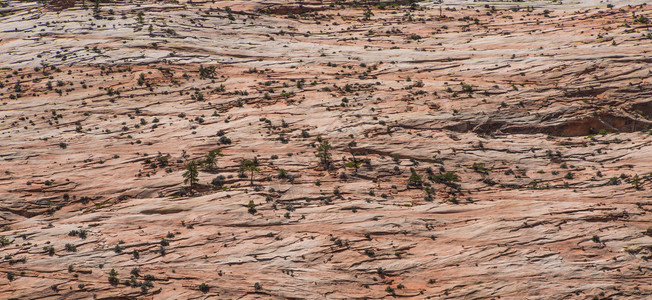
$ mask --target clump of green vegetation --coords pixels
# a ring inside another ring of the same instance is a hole
[[[216,74],[216,67],[214,66],[202,67],[204,66],[200,65],[199,70],[200,78],[204,79],[205,78],[209,78],[213,79]]]
[[[492,169],[486,168],[484,163],[473,163],[473,165],[472,167],[474,171],[482,174],[487,175],[491,170]]]
[[[256,214],[257,211],[256,206],[253,200],[250,200],[250,201],[247,206],[248,208],[248,212],[253,215]]]
[[[208,284],[204,283],[203,283],[198,286],[198,287],[201,292],[206,293],[210,290],[210,288]]]
[[[408,185],[407,183],[408,188],[418,188],[422,186],[422,175],[419,175],[414,168],[411,168],[411,175],[408,180]]]
[[[66,246],[65,247],[66,251],[71,252],[76,252],[77,250],[76,246],[72,244],[68,243],[64,245]]]
[[[11,244],[11,241],[5,236],[0,236],[0,245],[5,246]]]
[[[470,94],[473,92],[473,87],[471,85],[463,83],[461,83],[462,87],[462,89],[466,92]]]
[[[456,173],[451,171],[452,172],[448,172],[439,174],[435,174],[430,176],[430,180],[431,180],[438,183],[448,183],[455,182],[459,181],[459,177]]]

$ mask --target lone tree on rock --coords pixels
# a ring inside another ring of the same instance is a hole
[[[631,183],[637,191],[641,189],[641,180],[637,174],[632,178]]]
[[[257,167],[257,161],[253,160],[243,160],[240,165],[240,169],[242,172],[246,171],[251,172],[250,181],[251,185],[253,185],[254,179],[254,173],[260,171],[260,168]]]
[[[353,147],[357,144],[355,143],[357,142],[353,141],[349,143],[349,149],[353,159],[352,160],[345,163],[345,167],[349,168],[353,168],[355,170],[355,174],[359,173],[358,172],[358,170],[361,164],[361,161],[358,160],[355,155],[356,155],[356,153],[353,149],[352,147]]]
[[[216,168],[216,165],[218,156],[225,156],[221,153],[221,149],[214,149],[206,154],[203,161],[202,160],[202,165],[207,169],[211,169],[211,170]]]
[[[332,155],[329,151],[333,149],[329,142],[323,139],[317,148],[317,151],[315,155],[321,160],[321,164],[327,169],[329,169]]]
[[[183,174],[184,180],[184,184],[189,184],[191,190],[194,187],[198,181],[198,168],[197,164],[194,160],[189,162],[188,162],[185,167],[185,171],[186,170]]]

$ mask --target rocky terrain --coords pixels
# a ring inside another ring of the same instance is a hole
[[[206,299],[392,299],[651,299],[652,288],[652,5],[639,1],[443,1],[245,1],[92,1],[54,0],[49,2],[9,1],[0,3],[0,299]]]

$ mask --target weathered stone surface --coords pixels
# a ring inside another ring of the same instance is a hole
[[[645,20],[652,17],[652,7],[643,1],[577,2],[478,2],[450,0],[443,5],[429,3],[372,6],[366,20],[366,2],[336,4],[330,1],[100,2],[97,17],[90,1],[57,12],[38,3],[8,2],[0,19],[0,224],[3,228],[0,264],[0,299],[96,298],[100,299],[275,298],[337,299],[368,298],[650,299],[652,292],[652,232],[652,142],[651,29]],[[222,149],[216,169],[200,169],[198,186],[190,191],[182,178],[186,162],[202,159],[212,149]],[[321,138],[333,145],[331,169],[324,168],[314,154]],[[256,158],[260,169],[252,181],[238,175],[241,161]],[[445,182],[434,177],[453,171],[460,181]],[[422,178],[421,186],[408,184],[412,169]],[[210,79],[201,76],[199,69],[216,67]],[[358,170],[344,166],[355,157],[361,163]],[[222,174],[223,189],[210,183]],[[116,271],[117,284],[109,281],[111,269]],[[283,168],[290,177],[278,176]]]

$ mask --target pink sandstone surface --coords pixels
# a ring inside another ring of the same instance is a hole
[[[0,15],[0,299],[390,299],[395,297],[421,299],[650,299],[652,295],[652,63],[652,5],[637,1],[452,1],[410,3],[390,1],[101,1],[95,10],[93,1],[3,2]],[[200,167],[197,186],[184,185],[185,165],[221,148],[215,168]],[[321,141],[330,142],[332,158],[328,169],[315,154]],[[255,159],[260,172],[240,172],[241,161]]]

